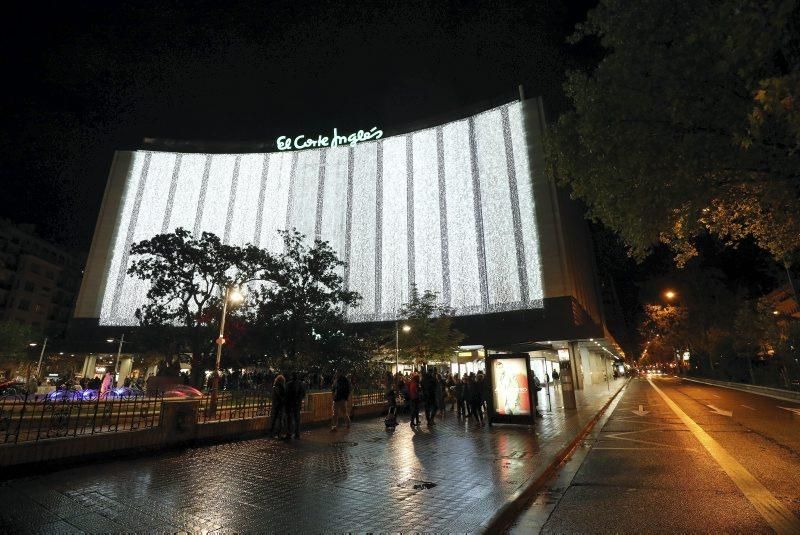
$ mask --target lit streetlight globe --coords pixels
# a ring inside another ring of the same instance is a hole
[[[241,303],[244,299],[243,295],[239,289],[233,289],[229,291],[228,296],[229,301],[233,304]]]

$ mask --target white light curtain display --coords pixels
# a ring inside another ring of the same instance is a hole
[[[254,243],[276,253],[282,250],[278,229],[296,228],[310,239],[325,239],[347,264],[341,273],[349,289],[359,292],[363,299],[359,307],[348,311],[349,321],[390,320],[409,297],[412,286],[437,292],[441,302],[453,307],[458,316],[542,307],[543,293],[531,171],[520,103],[514,102],[465,119],[432,128],[359,145],[263,154],[186,154],[145,151],[135,151],[127,177],[103,295],[100,321],[101,325],[136,325],[134,311],[145,303],[148,283],[126,276],[131,244],[183,226],[196,234],[212,231],[229,244]]]

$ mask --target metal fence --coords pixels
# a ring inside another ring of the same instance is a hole
[[[218,392],[215,403],[211,392],[205,392],[200,400],[200,404],[198,412],[198,423],[220,422],[260,417],[271,417],[272,401],[272,390],[262,389],[255,390],[229,390]],[[371,388],[369,389],[357,389],[352,392],[350,404],[354,407],[385,403],[385,390],[378,388]],[[314,404],[320,402],[321,397],[313,394],[323,394],[329,390],[308,392],[301,405],[301,412],[314,411]]]
[[[31,395],[23,396],[0,396],[0,444],[32,442],[51,438],[72,437],[145,429],[159,426],[163,396],[130,395],[126,396],[107,396],[103,398],[85,399],[80,396],[55,398]]]
[[[198,414],[198,423],[205,423],[238,420],[271,415],[271,391],[264,389],[255,390],[235,390],[218,392],[215,401],[212,392],[205,392],[200,400]]]

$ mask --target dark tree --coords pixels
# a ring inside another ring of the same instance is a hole
[[[184,352],[192,354],[192,381],[199,385],[202,380],[202,373],[209,365],[220,318],[221,300],[226,288],[252,286],[250,294],[256,294],[266,281],[276,280],[280,262],[264,250],[252,245],[240,246],[225,245],[215,234],[204,232],[198,239],[185,229],[179,228],[172,233],[162,234],[132,245],[131,255],[139,257],[129,268],[128,273],[152,284],[147,294],[148,302],[135,313],[144,328],[151,328],[155,337],[169,350],[168,355]]]
[[[667,243],[675,250],[679,264],[695,254],[693,238],[707,232],[733,243],[750,236],[782,264],[796,262],[800,244],[800,26],[800,4],[794,0],[724,0],[715,2],[644,0],[636,2],[601,0],[572,39],[599,40],[606,54],[592,72],[571,72],[564,88],[575,109],[561,116],[548,139],[548,164],[551,171],[589,206],[590,214],[623,237],[634,257],[644,258],[657,243]]]

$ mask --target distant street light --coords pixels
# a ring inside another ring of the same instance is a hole
[[[396,321],[396,373],[399,373],[399,321]],[[407,333],[411,331],[411,326],[406,324],[402,328],[403,332]]]
[[[37,379],[39,379],[43,357],[47,344],[48,339],[49,338],[45,337],[42,346],[38,362],[36,375]],[[29,347],[36,347],[39,343],[33,342],[29,343]]]
[[[676,297],[676,293],[675,292],[671,290],[667,290],[664,294],[667,300],[671,300],[675,298]]]
[[[241,303],[245,298],[239,289],[226,287],[223,299],[223,307],[221,316],[219,336],[216,341],[217,345],[216,356],[215,371],[212,383],[212,388],[210,404],[208,411],[210,415],[216,414],[218,389],[221,363],[221,354],[222,346],[225,342],[224,331],[228,306],[229,302],[234,305]]]
[[[114,379],[116,387],[120,387],[119,380],[119,362],[123,345],[125,342],[123,333],[120,337],[118,347],[114,369]],[[113,343],[118,340],[116,340],[113,338],[109,338],[105,341],[109,343]]]
[[[779,315],[780,312],[777,310],[773,310],[773,315]]]

